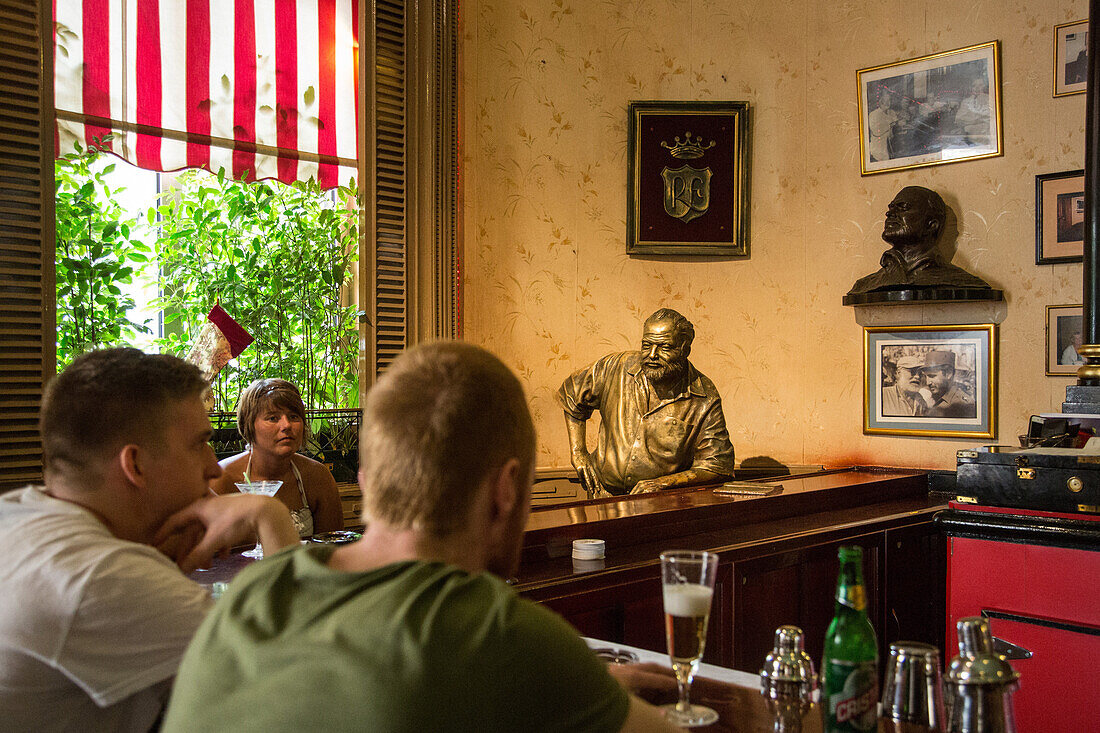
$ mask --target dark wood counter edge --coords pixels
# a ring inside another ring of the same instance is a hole
[[[532,514],[524,539],[523,564],[561,556],[568,558],[573,540],[583,538],[603,538],[609,547],[622,547],[670,537],[681,537],[734,527],[755,525],[780,519],[817,513],[825,506],[839,511],[895,500],[916,499],[928,501],[927,474],[920,470],[858,468],[827,471],[802,477],[784,477],[782,493],[768,496],[720,496],[705,487],[664,494],[638,496],[616,502],[548,508]]]
[[[615,585],[654,575],[659,564],[658,555],[674,541],[677,549],[703,549],[719,553],[721,563],[785,551],[790,547],[804,545],[806,537],[813,537],[815,544],[827,543],[840,538],[860,536],[862,527],[875,527],[867,532],[894,529],[927,522],[947,506],[942,500],[932,497],[918,497],[868,504],[855,508],[835,509],[801,516],[780,518],[755,524],[734,525],[688,535],[664,538],[648,535],[643,541],[620,547],[609,544],[602,569],[576,571],[570,557],[545,558],[523,562],[512,587],[534,600],[547,600],[556,596],[556,587],[568,585],[571,594],[585,589]]]
[[[1029,544],[1096,551],[1100,551],[1100,522],[1053,517],[1043,517],[951,509],[945,509],[935,515],[934,522],[950,537],[959,537],[1022,544]]]

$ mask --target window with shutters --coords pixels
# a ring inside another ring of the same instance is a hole
[[[458,21],[456,0],[417,3],[409,0],[358,1],[360,52],[359,176],[364,205],[361,211],[361,302],[368,305],[361,324],[361,389],[365,390],[401,349],[425,339],[461,337],[459,273],[461,265],[457,209],[458,154],[456,49]],[[35,425],[43,386],[54,375],[53,188],[54,129],[52,5],[35,0],[0,0],[0,215],[0,490],[41,478],[41,448]],[[140,134],[151,133],[154,126],[141,123]]]
[[[364,67],[367,107],[364,129],[365,143],[360,145],[364,197],[363,248],[361,262],[366,270],[362,302],[373,304],[363,331],[364,365],[361,382],[365,390],[407,345],[434,338],[461,337],[459,272],[461,265],[458,224],[457,29],[457,4],[450,0],[419,4],[408,0],[377,0],[364,39],[362,54],[374,62]]]
[[[43,384],[54,374],[53,306],[53,172],[52,75],[49,4],[31,0],[0,0],[0,492],[41,479],[41,442],[37,430],[37,419]]]

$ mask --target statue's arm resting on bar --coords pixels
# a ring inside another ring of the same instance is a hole
[[[565,416],[571,456],[571,463],[577,473],[583,487],[590,498],[602,494],[606,495],[599,482],[592,464],[594,459],[587,449],[586,442],[586,426],[587,420],[575,417],[566,412]]]

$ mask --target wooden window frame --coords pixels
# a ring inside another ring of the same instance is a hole
[[[435,0],[426,4],[405,0],[375,0],[372,13],[361,13],[365,27],[360,28],[363,112],[360,145],[360,177],[363,202],[361,221],[361,302],[367,305],[361,329],[360,387],[363,395],[402,349],[428,339],[461,337],[461,230],[459,218],[459,169],[458,0]]]

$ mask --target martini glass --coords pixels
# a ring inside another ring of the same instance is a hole
[[[260,481],[237,482],[235,485],[240,492],[246,494],[258,494],[266,496],[274,496],[283,484],[282,480],[266,480]],[[258,560],[264,557],[262,545],[257,541],[256,546],[251,550],[244,552],[243,556]]]

